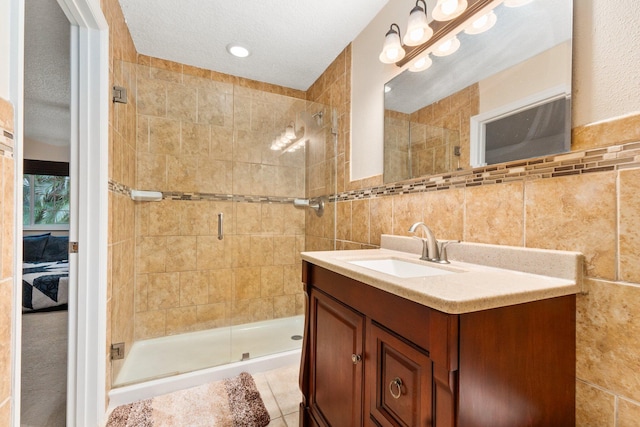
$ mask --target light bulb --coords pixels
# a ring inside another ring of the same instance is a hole
[[[484,16],[473,22],[472,27],[476,29],[481,28],[486,25],[486,24],[488,21],[488,15],[484,15]]]
[[[294,125],[289,125],[288,127],[287,125],[285,132],[285,136],[287,139],[292,140],[296,138],[295,132],[293,126]]]
[[[497,21],[497,16],[492,10],[490,12],[477,19],[473,21],[469,27],[465,29],[465,33],[473,35],[482,33],[489,30],[494,26]]]
[[[412,30],[409,34],[411,41],[416,42],[420,40],[424,35],[424,33],[425,33],[423,28],[419,28]]]
[[[396,24],[392,24],[390,29],[385,36],[385,40],[382,51],[379,57],[379,60],[384,63],[391,64],[400,60],[405,57],[405,52],[401,45],[399,33],[399,28]],[[393,27],[394,25],[397,29],[398,28],[397,32]]]
[[[460,46],[460,40],[455,36],[439,44],[432,53],[437,56],[446,56],[451,54],[457,51]]]
[[[409,71],[414,72],[418,72],[423,71],[427,69],[431,66],[433,61],[431,59],[428,54],[424,55],[413,62],[413,64],[409,67]]]
[[[466,0],[438,0],[435,8],[433,9],[432,14],[433,19],[437,21],[448,21],[453,19],[461,15],[466,9],[468,4]]]
[[[442,4],[441,8],[443,13],[446,15],[450,15],[454,13],[456,10],[458,6],[458,0],[445,0]]]
[[[427,15],[424,8],[420,6],[419,2],[417,2],[415,7],[411,10],[405,35],[403,39],[404,44],[410,46],[417,46],[429,40],[433,34],[433,31],[430,27],[427,19]]]

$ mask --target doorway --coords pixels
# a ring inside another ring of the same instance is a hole
[[[21,425],[60,427],[66,426],[69,311],[76,309],[68,305],[69,275],[68,242],[70,209],[69,174],[71,122],[70,111],[71,90],[70,23],[57,3],[44,0],[25,0],[24,63],[24,95],[23,172],[21,182],[23,186],[23,205],[22,301],[21,392],[20,417]]]
[[[69,110],[71,123],[69,170],[70,184],[70,205],[69,240],[77,250],[69,254],[69,273],[68,306],[76,308],[68,310],[68,355],[66,424],[72,426],[101,425],[105,414],[106,311],[108,180],[107,176],[109,95],[108,90],[108,26],[99,5],[91,0],[57,0],[70,24],[71,101]],[[25,0],[11,0],[12,17],[11,86],[11,97],[15,108],[16,182],[21,183],[24,134],[22,119],[25,106],[23,93],[24,71],[24,12]],[[12,427],[20,426],[21,362],[22,296],[15,292],[13,334]],[[14,254],[16,274],[15,289],[20,289],[22,248],[22,239],[14,239]],[[17,217],[13,235],[20,237],[22,233],[22,206],[16,206]]]

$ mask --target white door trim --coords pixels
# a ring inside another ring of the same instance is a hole
[[[11,350],[12,358],[11,399],[12,403],[11,414],[11,426],[20,427],[21,397],[21,389],[22,307],[22,296],[20,291],[22,287],[22,202],[23,197],[20,183],[23,175],[23,116],[24,58],[24,13],[25,9],[24,0],[11,0],[10,7],[11,18],[10,41],[10,96],[14,109],[14,231],[13,255],[14,260],[13,273],[14,281],[13,286],[14,290],[12,316],[13,323]]]
[[[106,330],[108,199],[108,137],[109,83],[108,25],[97,0],[57,0],[72,25],[72,98],[71,102],[72,124],[71,159],[70,168],[72,191],[77,197],[71,208],[70,240],[79,242],[79,254],[70,256],[68,393],[67,398],[67,426],[103,426],[105,414]],[[22,135],[24,39],[24,0],[10,0],[12,17],[11,68],[11,96],[15,111],[16,170],[14,266],[15,289],[21,289],[21,280],[22,226],[21,208],[22,192],[17,190],[22,176]],[[14,295],[13,326],[12,426],[20,427],[21,317],[21,295]]]
[[[70,301],[76,308],[74,317],[70,319],[67,407],[67,426],[97,426],[103,424],[105,411],[106,334],[107,326],[106,303],[107,295],[108,171],[108,129],[109,81],[108,26],[97,0],[57,0],[72,25],[72,75],[76,80],[72,84],[71,114],[77,126],[71,141],[71,180],[78,202],[75,206],[76,215],[71,214],[70,239],[79,243],[79,252],[74,256],[70,256],[70,275],[76,274],[75,280],[70,276],[70,283],[77,284],[69,294],[75,296],[75,301]]]

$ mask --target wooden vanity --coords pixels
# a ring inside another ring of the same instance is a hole
[[[300,426],[415,426],[460,427],[575,426],[575,293],[494,308],[455,314],[446,313],[308,261],[303,261],[303,281],[307,298],[307,311],[300,378],[300,385],[303,395],[300,413]]]

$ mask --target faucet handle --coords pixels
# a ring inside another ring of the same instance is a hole
[[[452,243],[458,243],[461,241],[457,240],[442,240],[444,241],[439,241],[437,242],[439,250],[439,256],[436,262],[443,264],[449,264],[450,262],[448,261],[447,254],[447,246]]]
[[[429,261],[433,260],[429,258],[428,247],[428,240],[425,238],[420,237],[415,235],[411,237],[413,238],[421,241],[422,245],[422,249],[421,260]]]

